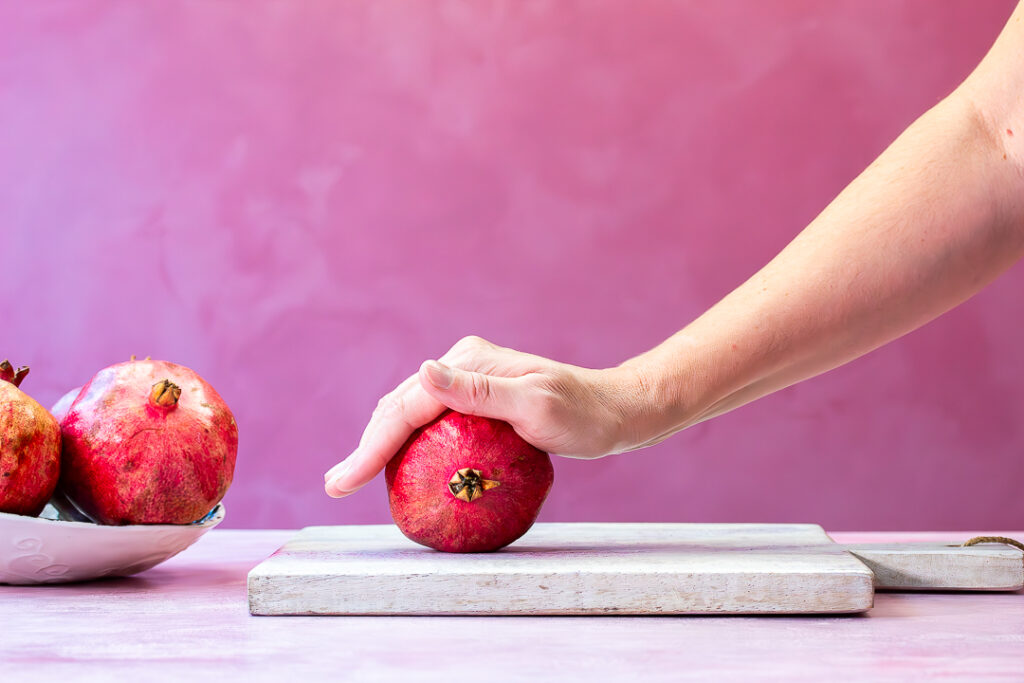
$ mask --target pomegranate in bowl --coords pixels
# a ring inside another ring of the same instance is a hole
[[[85,385],[74,400],[62,422],[63,449],[60,491],[81,511],[101,524],[188,524],[206,516],[224,496],[232,480],[238,445],[238,429],[233,415],[219,394],[193,370],[170,362],[145,359],[116,364],[100,371]]]

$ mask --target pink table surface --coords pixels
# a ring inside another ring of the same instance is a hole
[[[0,587],[0,681],[220,680],[299,681],[331,679],[432,681],[529,679],[542,680],[860,680],[1024,680],[1024,593],[977,593],[879,594],[869,614],[838,617],[253,617],[246,612],[246,572],[284,543],[293,532],[214,530],[182,555],[136,577],[76,585],[41,587]],[[847,533],[831,534],[839,543],[964,539],[965,533]]]

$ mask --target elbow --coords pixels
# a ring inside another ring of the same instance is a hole
[[[971,96],[969,91],[955,93],[954,97],[961,96],[963,110],[970,126],[972,139],[977,140],[986,161],[982,166],[989,186],[987,194],[995,205],[993,212],[1002,228],[1009,234],[1013,249],[1018,256],[1024,255],[1024,108],[1003,106],[992,98]]]

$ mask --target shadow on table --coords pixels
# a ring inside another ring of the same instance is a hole
[[[125,577],[105,577],[85,581],[15,586],[0,585],[0,595],[7,590],[36,590],[46,592],[68,592],[78,594],[88,592],[121,593],[131,593],[157,591],[179,591],[186,592],[198,589],[210,589],[231,586],[244,588],[248,571],[251,567],[250,563],[233,563],[227,566],[213,567],[156,567],[136,575]]]

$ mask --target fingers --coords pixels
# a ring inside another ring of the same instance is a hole
[[[375,477],[416,429],[434,419],[445,410],[445,406],[424,391],[415,374],[380,401],[358,447],[349,457],[331,469],[325,476],[325,491],[333,497],[341,497],[356,491]]]
[[[545,359],[496,346],[478,337],[470,336],[459,340],[439,361],[427,361],[418,373],[409,377],[379,402],[365,430],[355,451],[325,474],[325,491],[335,497],[345,496],[359,489],[379,473],[415,430],[440,415],[447,407],[461,412],[512,421],[519,414],[523,387],[514,377],[537,371]]]
[[[421,367],[419,374],[420,383],[426,393],[440,403],[457,412],[516,422],[526,401],[527,385],[518,377],[504,377],[485,374],[448,366],[438,361],[426,361]]]
[[[364,446],[371,434],[377,430],[382,419],[383,413],[383,406],[387,404],[390,399],[392,402],[405,401],[396,397],[405,395],[412,388],[418,384],[418,379],[416,373],[406,379],[388,395],[380,400],[360,438],[359,446]],[[351,464],[347,458],[327,471],[324,476],[325,483],[330,481]]]
[[[546,365],[550,365],[551,361],[540,357],[499,346],[475,336],[469,336],[461,339],[437,360],[447,366],[492,375],[514,377],[538,371]]]

